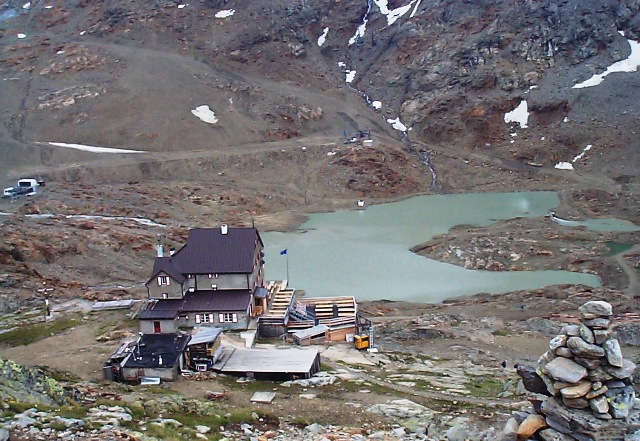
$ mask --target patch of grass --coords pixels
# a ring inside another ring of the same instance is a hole
[[[503,329],[497,329],[493,331],[492,330],[492,335],[497,336],[507,336],[509,335],[507,331]]]
[[[60,407],[57,407],[42,403],[26,402],[22,401],[11,400],[7,401],[8,406],[9,406],[6,413],[14,415],[25,411],[29,409],[35,409],[39,411],[50,413],[54,413],[58,411]]]
[[[482,405],[462,401],[454,400],[456,399],[448,400],[434,398],[430,398],[428,403],[421,403],[427,405],[428,408],[442,412],[447,413],[451,413],[455,414],[456,412],[465,411],[469,411],[479,409],[479,410],[484,409]]]
[[[64,406],[64,407],[54,410],[54,413],[59,416],[65,418],[70,418],[81,419],[85,417],[87,412],[88,408],[84,406]]]
[[[325,363],[321,363],[320,366],[320,371],[325,372],[329,372],[334,370],[332,365]]]
[[[4,333],[0,334],[0,345],[6,345],[14,347],[26,345],[47,337],[60,333],[81,323],[81,319],[79,315],[64,317],[48,322],[40,322],[25,326],[20,327]]]
[[[220,376],[216,379],[227,389],[232,390],[236,390],[240,389],[252,392],[270,390],[281,385],[277,382],[269,381],[252,381],[237,383],[238,377],[226,376]]]
[[[374,394],[385,395],[396,393],[392,388],[372,382],[366,381],[362,383],[344,380],[329,386],[324,386],[322,390],[317,390],[323,392],[326,397],[334,396],[339,393],[349,393],[358,392],[362,390],[367,390]]]
[[[309,421],[302,417],[295,417],[288,423],[291,425],[295,426],[299,428],[303,428],[309,425]]]
[[[253,411],[250,409],[237,409],[229,413],[226,418],[229,424],[233,424],[252,423],[254,420],[252,415]]]
[[[471,392],[472,396],[483,398],[495,398],[499,393],[503,391],[503,382],[493,379],[479,379],[476,381],[470,382],[465,384],[465,387]]]
[[[173,418],[181,423],[187,427],[194,427],[198,425],[205,425],[210,426],[214,425],[218,426],[225,423],[225,419],[221,416],[216,414],[210,415],[204,415],[196,413],[175,413],[173,414],[165,415],[165,417]]]
[[[145,433],[146,435],[167,441],[180,441],[184,439],[183,435],[179,429],[172,426],[163,426],[155,424],[149,424]]]
[[[53,421],[48,424],[48,426],[51,428],[57,431],[62,431],[66,430],[67,427],[63,422],[59,421]]]

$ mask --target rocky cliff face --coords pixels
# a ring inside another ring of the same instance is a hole
[[[11,1],[4,11],[17,11],[17,16],[0,21],[0,35],[5,48],[1,56],[7,87],[0,97],[4,109],[2,136],[19,142],[63,138],[71,127],[79,138],[101,144],[145,146],[154,150],[172,150],[216,144],[227,145],[304,136],[316,133],[331,133],[336,137],[344,130],[369,127],[400,136],[386,121],[398,118],[413,140],[428,146],[460,146],[472,149],[491,149],[524,162],[549,163],[574,157],[587,144],[603,143],[616,148],[630,140],[635,107],[620,116],[621,107],[637,101],[633,88],[626,88],[622,97],[614,91],[638,81],[636,74],[622,74],[597,90],[577,91],[570,88],[630,54],[628,39],[640,38],[639,1],[526,1],[506,0],[449,2],[442,0],[384,1],[380,0],[255,2],[251,1],[202,1],[189,5],[176,1],[131,3],[115,1],[68,1],[50,8],[35,4],[27,9]],[[169,116],[175,109],[204,97],[217,112],[234,112],[233,121],[214,131],[194,121]],[[517,140],[503,116],[526,98],[530,115],[529,130],[519,131]],[[187,132],[180,145],[170,133]],[[201,64],[214,68],[216,73],[206,73]],[[355,104],[368,102],[368,109]]]

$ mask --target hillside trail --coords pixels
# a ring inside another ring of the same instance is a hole
[[[640,279],[637,269],[630,265],[625,256],[640,253],[640,244],[636,244],[629,249],[621,252],[613,256],[615,260],[628,277],[629,283],[625,291],[628,295],[635,296],[640,294]]]
[[[591,172],[585,173],[580,173],[573,171],[559,170],[552,166],[544,166],[542,167],[530,165],[516,160],[507,158],[491,153],[466,150],[450,146],[444,147],[439,147],[429,146],[424,143],[416,141],[411,141],[427,149],[435,149],[455,158],[462,158],[473,159],[493,164],[510,170],[523,172],[534,173],[540,175],[550,175],[561,178],[587,188],[598,188],[616,194],[619,190],[619,185],[612,180],[603,175],[595,174]]]

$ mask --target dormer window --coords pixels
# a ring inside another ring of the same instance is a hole
[[[218,278],[218,274],[216,273],[212,273],[208,274],[208,276],[210,279],[214,279]]]
[[[170,285],[170,278],[167,276],[159,276],[158,279],[158,284],[159,286],[168,285],[166,286]]]

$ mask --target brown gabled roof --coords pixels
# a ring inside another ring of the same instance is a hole
[[[251,292],[247,290],[223,290],[221,291],[211,290],[209,291],[188,292],[182,299],[162,299],[149,304],[147,308],[140,313],[139,319],[146,320],[175,319],[179,313],[190,312],[243,312],[247,310],[251,302]]]
[[[229,227],[226,234],[222,234],[220,228],[197,228],[189,230],[187,243],[171,257],[157,257],[154,263],[154,267],[149,281],[163,271],[180,283],[184,282],[187,274],[206,274],[251,273],[253,269],[253,261],[256,244],[264,245],[256,228],[233,228]]]
[[[214,312],[243,311],[247,310],[251,301],[251,292],[247,290],[224,290],[220,291],[206,291],[190,292],[185,295],[180,310],[184,312]]]
[[[150,303],[145,310],[141,311],[139,318],[142,319],[173,319],[177,316],[182,304],[182,299],[163,299]]]
[[[253,260],[256,243],[263,243],[256,228],[228,228],[227,234],[222,234],[220,228],[197,228],[189,230],[188,243],[173,256],[177,266],[184,274],[235,273],[251,273],[253,269]]]
[[[179,269],[176,265],[174,259],[174,255],[170,257],[156,257],[154,262],[154,266],[151,277],[147,283],[157,276],[162,272],[167,274],[176,281],[181,284],[185,281],[186,277]]]

